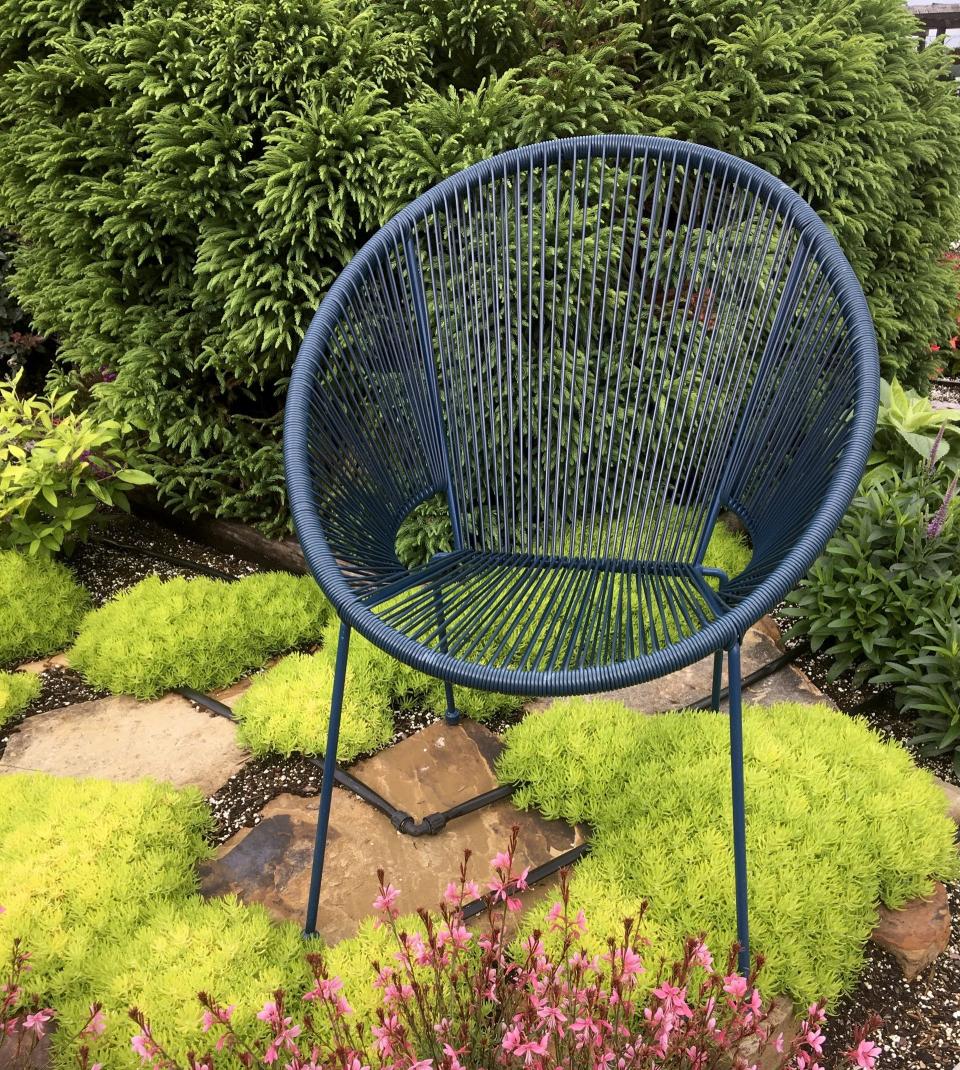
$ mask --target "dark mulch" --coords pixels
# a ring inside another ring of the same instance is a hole
[[[251,827],[259,823],[264,806],[283,792],[305,797],[318,794],[321,778],[319,769],[308,760],[300,756],[269,756],[261,758],[252,758],[212,796],[208,800],[215,822],[211,840],[214,847],[224,843],[242,827]]]
[[[944,406],[960,407],[960,378],[941,378],[931,383],[931,398],[934,402]]]
[[[948,886],[953,920],[951,942],[945,954],[913,982],[907,982],[895,960],[887,953],[872,944],[867,945],[864,966],[856,989],[832,1009],[824,1031],[827,1038],[824,1063],[828,1070],[837,1070],[848,1065],[842,1057],[842,1050],[852,1033],[853,1027],[874,1010],[885,1021],[874,1041],[883,1049],[878,1061],[878,1070],[960,1070],[960,882]]]
[[[95,605],[101,605],[116,594],[151,575],[169,578],[202,574],[190,565],[216,570],[236,578],[257,571],[257,566],[238,557],[192,541],[143,517],[120,514],[112,517],[106,525],[96,531],[88,543],[78,546],[69,564],[80,583],[89,591]],[[163,558],[178,559],[178,564]]]

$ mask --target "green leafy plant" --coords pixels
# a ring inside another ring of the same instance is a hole
[[[132,486],[153,483],[151,475],[129,466],[129,456],[122,443],[129,424],[70,411],[74,393],[52,393],[46,398],[18,395],[19,373],[11,381],[0,381],[0,546],[25,548],[31,554],[50,554],[71,549],[76,542],[84,540],[91,525],[104,515],[98,506],[129,508],[126,492]]]
[[[925,755],[939,755],[952,752],[954,768],[960,775],[960,607],[949,606],[953,613],[944,613],[943,599],[935,599],[929,605],[919,608],[919,617],[905,644],[889,661],[884,671],[873,677],[873,682],[894,684],[898,706],[914,713],[919,732],[911,742]]]
[[[821,994],[830,1001],[853,983],[862,961],[863,945],[876,921],[878,902],[894,907],[929,891],[931,877],[949,878],[959,872],[952,822],[946,817],[942,792],[928,773],[916,768],[904,748],[882,741],[865,723],[827,707],[786,704],[745,710],[745,750],[752,947],[765,955],[768,990],[787,993],[802,1002]],[[593,850],[575,869],[571,890],[572,905],[593,912],[589,947],[602,952],[623,915],[635,916],[642,899],[650,902],[644,920],[656,950],[671,959],[689,931],[706,931],[716,947],[733,940],[735,928],[733,893],[728,723],[725,715],[699,712],[645,716],[609,700],[562,700],[508,730],[497,775],[526,785],[513,796],[518,806],[538,809],[545,817],[592,824]],[[548,932],[541,913],[527,924]]]
[[[865,490],[856,498],[826,550],[791,596],[783,613],[796,619],[787,635],[808,637],[813,651],[822,650],[834,660],[828,675],[833,679],[852,669],[858,682],[882,671],[891,658],[909,656],[919,645],[915,634],[930,617],[948,617],[960,610],[960,545],[954,537],[953,509],[947,508],[943,528],[936,537],[930,538],[930,527],[944,503],[945,485],[925,466],[918,466],[914,471],[880,480],[868,480]]]
[[[0,898],[7,911],[2,917],[5,941],[18,936],[33,950],[34,984],[59,1003],[81,988],[87,994],[93,962],[124,948],[129,955],[131,936],[162,903],[181,901],[195,891],[197,863],[211,854],[205,842],[211,819],[199,793],[145,781],[124,784],[26,773],[0,777]]]
[[[198,792],[149,782],[119,783],[31,774],[0,776],[0,901],[6,909],[0,917],[0,939],[5,947],[18,937],[32,953],[31,989],[58,1008],[58,1029],[52,1040],[55,1065],[73,1065],[80,1044],[95,1048],[94,1059],[111,1068],[139,1067],[140,1061],[130,1047],[129,1007],[135,1002],[166,1025],[177,1055],[201,1048],[204,1036],[195,1007],[198,990],[218,990],[237,1005],[239,1020],[252,1023],[264,991],[303,984],[308,976],[298,927],[275,924],[261,906],[246,907],[233,899],[204,900],[197,893],[197,865],[212,853],[206,843],[211,817]],[[102,1004],[106,1030],[100,1038],[78,1037],[96,1000]],[[364,962],[346,977],[366,976],[370,966]]]
[[[452,551],[453,547],[452,525],[446,501],[442,495],[436,495],[416,507],[401,523],[396,540],[396,551],[398,559],[409,570],[427,563],[436,553]]]
[[[28,318],[8,289],[6,278],[12,268],[12,252],[17,243],[16,234],[0,229],[0,378],[12,377],[29,363],[31,379],[40,378],[44,367],[48,364],[53,346],[50,341],[33,332]]]
[[[98,5],[65,0],[39,19],[29,5],[3,0],[0,15],[0,212],[25,238],[15,251],[10,286],[41,334],[58,336],[62,361],[88,379],[108,367],[117,378],[97,389],[97,409],[108,418],[137,420],[156,435],[158,492],[173,507],[252,521],[273,532],[287,528],[280,446],[283,400],[293,358],[308,321],[332,279],[389,212],[443,177],[496,150],[559,136],[605,132],[665,134],[729,150],[773,171],[811,201],[833,230],[863,280],[877,328],[885,373],[915,387],[924,383],[936,357],[926,343],[952,331],[956,289],[953,269],[939,259],[960,227],[960,103],[944,74],[950,58],[939,45],[917,51],[915,21],[900,0],[867,0],[846,6],[823,0],[710,0],[642,5],[621,0],[454,3],[449,0],[204,0],[170,9],[149,0]]]
[[[31,673],[14,673],[0,672],[0,729],[7,722],[22,711],[29,703],[39,695],[41,688],[39,677]]]
[[[146,698],[183,685],[201,691],[225,687],[249,670],[260,667],[271,655],[319,639],[329,614],[329,604],[312,578],[278,573],[253,574],[234,583],[206,578],[162,580],[151,576],[87,616],[69,653],[70,662],[93,686]]]
[[[0,666],[34,656],[41,656],[61,650],[72,640],[89,605],[88,595],[77,583],[68,568],[57,561],[41,557],[28,557],[16,551],[0,551],[0,604],[3,608],[0,618]]]
[[[894,379],[890,382],[880,380],[880,402],[874,448],[869,463],[877,478],[887,478],[907,466],[915,467],[920,461],[928,461],[936,443],[937,461],[954,472],[960,466],[960,409],[934,409],[929,398],[919,395],[916,391],[904,388]]]

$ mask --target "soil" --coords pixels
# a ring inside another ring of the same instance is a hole
[[[899,967],[890,955],[872,944],[867,944],[864,966],[856,989],[831,1011],[824,1029],[826,1038],[824,1063],[827,1070],[837,1070],[848,1065],[841,1054],[855,1027],[874,1010],[884,1021],[873,1041],[883,1050],[878,1059],[878,1070],[960,1070],[960,883],[955,883],[948,887],[953,920],[951,941],[946,953],[913,982],[906,982]]]
[[[960,408],[960,379],[944,377],[932,382],[930,395],[935,407],[949,407]]]
[[[94,533],[88,543],[78,546],[72,558],[67,562],[80,582],[90,593],[94,604],[99,606],[121,591],[151,575],[167,578],[205,574],[215,572],[225,578],[237,578],[258,571],[257,566],[234,555],[222,552],[184,538],[145,518],[120,513]]]

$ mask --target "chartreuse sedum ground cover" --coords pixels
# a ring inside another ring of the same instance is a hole
[[[71,641],[88,606],[88,597],[65,566],[51,559],[26,555],[9,549],[0,553],[0,667],[26,658],[45,655],[61,650]]]
[[[256,678],[234,707],[239,720],[239,740],[254,753],[322,753],[325,746],[339,625],[334,618],[324,631],[322,649],[311,655],[292,654]],[[346,761],[389,741],[394,727],[389,710],[411,705],[439,715],[447,708],[442,683],[397,661],[355,633],[351,636],[338,753],[339,760]],[[704,563],[734,576],[748,565],[751,552],[741,536],[718,524],[709,543]],[[457,687],[454,695],[460,714],[482,722],[499,713],[515,710],[523,703],[520,698]]]
[[[745,765],[752,949],[766,955],[765,990],[801,999],[834,998],[854,982],[880,901],[894,908],[930,889],[931,878],[957,875],[958,860],[941,790],[898,744],[883,742],[865,723],[826,707],[787,704],[745,710]],[[656,952],[677,953],[685,936],[705,929],[717,948],[735,939],[727,717],[699,711],[645,717],[614,701],[563,700],[509,730],[498,770],[501,779],[525,782],[514,802],[550,817],[591,823],[593,851],[575,870],[572,899],[594,920],[594,936],[601,944],[605,925],[618,926],[622,914],[635,912],[645,898],[649,904],[648,922]]]
[[[275,654],[319,639],[330,612],[329,604],[312,578],[265,572],[231,582],[205,578],[163,580],[153,576],[122,593],[85,618],[69,655],[70,663],[95,687],[146,699],[182,685],[201,691],[227,686]]]
[[[257,678],[233,706],[239,721],[238,739],[256,755],[271,752],[324,753],[340,623],[334,620],[326,627],[320,651],[310,655],[291,654]],[[446,706],[443,683],[397,661],[355,632],[350,641],[338,752],[339,760],[347,761],[387,743],[393,734],[392,709],[410,705],[440,715]],[[523,703],[520,698],[457,688],[454,695],[460,713],[482,722],[500,711],[516,709]]]
[[[0,776],[0,902],[7,910],[0,918],[0,946],[6,948],[16,935],[32,953],[31,987],[58,1009],[61,1025],[54,1039],[55,1066],[74,1067],[75,1034],[84,1024],[91,1001],[103,1001],[109,1026],[93,1054],[109,1070],[140,1065],[129,1044],[133,1029],[126,1010],[138,1005],[151,1017],[177,1057],[204,1046],[196,993],[204,988],[235,1004],[241,1019],[249,1022],[278,985],[298,994],[305,985],[304,947],[297,926],[274,924],[262,908],[244,906],[231,899],[203,900],[197,893],[197,864],[210,854],[204,838],[211,820],[198,792],[177,790],[147,781],[123,784],[31,774]]]
[[[210,854],[205,839],[210,819],[198,793],[144,782],[130,785],[14,773],[0,783],[0,942],[21,935],[35,956],[31,985],[62,1013],[55,1041],[55,1066],[71,1067],[79,1030],[94,999],[104,1002],[109,1026],[93,1055],[112,1070],[136,1067],[127,1008],[138,1005],[176,1057],[204,1047],[197,991],[236,1005],[238,1022],[248,1022],[278,986],[296,997],[307,982],[298,927],[272,923],[262,908],[197,895],[197,865]],[[752,888],[751,915],[757,948],[769,956],[765,988],[804,999],[835,995],[853,980],[878,899],[894,905],[926,889],[930,875],[946,876],[957,870],[951,830],[937,789],[897,746],[882,743],[863,726],[825,708],[786,706],[747,713],[747,771]],[[587,910],[594,947],[648,896],[651,906],[645,928],[652,960],[675,951],[682,934],[707,931],[718,949],[733,935],[724,718],[707,714],[642,716],[609,702],[565,701],[511,730],[501,772],[530,781],[519,800],[552,815],[592,821],[595,850],[574,872],[574,902]],[[330,970],[344,978],[346,996],[361,1016],[376,1006],[371,959],[387,959],[383,934],[369,924],[330,951]]]
[[[39,693],[41,689],[41,684],[38,676],[28,673],[16,673],[0,672],[0,727],[23,710]]]

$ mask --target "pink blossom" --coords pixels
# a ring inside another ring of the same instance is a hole
[[[87,1024],[81,1032],[81,1035],[94,1037],[102,1034],[106,1028],[105,1016],[103,1010],[91,1005],[90,1010],[90,1018]]]
[[[377,1041],[377,1048],[380,1055],[389,1058],[394,1054],[394,1045],[399,1024],[399,1020],[397,1014],[392,1014],[384,1019],[383,1024],[373,1027],[372,1032]]]
[[[692,952],[693,961],[707,971],[713,970],[713,957],[703,941],[699,940],[695,945]]]
[[[392,884],[388,884],[377,896],[373,903],[373,909],[390,917],[397,917],[399,912],[396,910],[394,905],[399,897],[399,892]]]
[[[668,982],[664,982],[652,992],[656,998],[661,1000],[665,1014],[678,1017],[691,1017],[693,1013],[686,1000],[686,988],[676,986]]]
[[[468,929],[462,924],[456,923],[449,926],[441,928],[437,935],[438,946],[442,947],[450,942],[456,949],[461,950],[467,947],[471,940],[471,935]]]
[[[517,1058],[523,1057],[525,1065],[530,1065],[535,1055],[542,1056],[548,1054],[548,1040],[545,1035],[538,1040],[527,1041],[519,1044],[514,1048],[512,1054]]]
[[[856,1048],[847,1053],[847,1058],[853,1066],[865,1070],[874,1070],[877,1059],[881,1053],[881,1048],[869,1040],[863,1039]]]
[[[280,1018],[277,1006],[274,1001],[267,1001],[260,1012],[258,1012],[256,1017],[260,1020],[273,1024],[279,1024]]]
[[[459,1056],[465,1052],[466,1048],[455,1049],[448,1043],[444,1043],[443,1048],[444,1054],[449,1062],[449,1070],[464,1070],[463,1064],[459,1061]]]
[[[144,1033],[140,1033],[131,1038],[131,1046],[133,1050],[140,1058],[144,1062],[151,1061],[155,1046],[149,1036]]]
[[[343,988],[343,981],[338,977],[334,977],[329,979],[320,979],[312,990],[304,994],[303,999],[309,1001],[320,999],[327,1001],[333,1000],[335,994]]]
[[[502,870],[509,872],[512,861],[510,854],[501,850],[494,858],[490,860],[490,865],[492,869],[498,870]]]
[[[494,878],[489,884],[489,888],[493,895],[493,902],[505,902],[508,910],[512,912],[517,912],[522,908],[522,904],[519,898],[510,895],[513,886],[511,881]]]
[[[30,1030],[34,1032],[38,1038],[43,1037],[45,1033],[45,1026],[54,1016],[54,1011],[50,1008],[46,1008],[28,1015],[24,1018],[23,1027],[25,1031]]]
[[[723,991],[734,999],[742,999],[746,992],[747,988],[747,979],[739,974],[732,974],[724,977]]]

